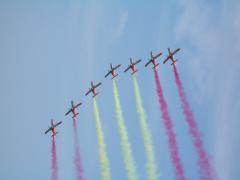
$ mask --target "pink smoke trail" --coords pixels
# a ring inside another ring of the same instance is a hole
[[[74,160],[75,168],[76,170],[77,180],[84,180],[83,171],[81,159],[80,153],[80,149],[78,141],[78,135],[77,124],[76,122],[77,120],[75,116],[73,119],[74,136],[74,147],[75,151]]]
[[[57,162],[56,149],[56,145],[55,138],[53,135],[52,142],[52,146],[51,150],[52,156],[52,168],[51,166],[52,172],[52,178],[50,179],[54,180],[57,180],[58,178],[58,171]]]
[[[154,74],[157,92],[159,98],[160,108],[162,116],[162,117],[165,127],[168,140],[168,144],[171,154],[172,163],[174,167],[176,175],[176,178],[179,180],[186,180],[184,171],[183,166],[181,160],[179,156],[179,152],[176,140],[176,136],[173,129],[173,124],[168,111],[168,107],[164,97],[163,92],[158,74],[156,69],[154,69]]]
[[[181,104],[183,112],[185,116],[187,123],[189,127],[189,132],[192,137],[194,146],[198,154],[198,164],[200,168],[201,178],[201,179],[208,180],[212,180],[216,178],[213,178],[212,169],[209,160],[205,151],[204,148],[203,142],[201,138],[200,132],[199,132],[197,123],[191,110],[185,94],[184,90],[179,74],[175,65],[173,67],[175,82],[177,86],[178,92],[181,100]]]

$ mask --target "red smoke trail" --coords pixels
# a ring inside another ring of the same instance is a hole
[[[198,165],[200,166],[201,178],[202,179],[206,180],[210,180],[214,179],[212,173],[212,169],[208,158],[203,146],[203,141],[202,141],[200,133],[198,129],[197,123],[195,119],[191,110],[184,91],[183,86],[178,73],[176,66],[174,64],[173,71],[174,69],[175,82],[177,86],[179,95],[180,96],[182,109],[186,119],[187,123],[189,127],[189,132],[191,135],[193,139],[194,147],[195,147],[198,154]]]
[[[52,155],[52,180],[57,180],[58,178],[58,172],[57,161],[56,150],[56,146],[55,137],[53,137],[52,140],[52,147],[51,151]]]
[[[80,151],[80,149],[78,141],[78,137],[77,122],[76,124],[77,119],[75,118],[73,118],[73,122],[74,134],[74,150],[75,148],[74,162],[77,176],[77,180],[84,180],[83,171],[81,160]]]
[[[156,70],[154,70],[154,74],[157,91],[157,92],[159,99],[160,106],[162,117],[165,127],[168,140],[168,145],[171,153],[171,157],[173,165],[175,169],[176,176],[178,180],[186,180],[182,163],[181,164],[181,160],[179,156],[179,152],[176,140],[176,136],[173,129],[173,124],[168,111],[168,107],[164,97],[163,92],[158,74]]]

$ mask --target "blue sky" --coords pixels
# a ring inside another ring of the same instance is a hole
[[[238,170],[239,164],[240,137],[239,128],[240,107],[239,94],[240,63],[236,60],[240,57],[240,3],[234,0],[202,1],[184,0],[180,2],[174,1],[155,1],[147,2],[142,0],[129,2],[125,1],[98,1],[94,0],[86,1],[79,0],[65,1],[17,1],[0,1],[0,80],[1,84],[0,93],[0,139],[1,143],[0,154],[0,179],[13,180],[17,179],[32,180],[50,179],[51,153],[50,155],[51,137],[43,134],[52,118],[62,122],[57,139],[57,153],[59,168],[59,180],[75,179],[73,160],[73,135],[72,120],[64,115],[70,104],[70,100],[81,101],[85,104],[80,108],[78,125],[82,159],[86,179],[100,179],[100,172],[94,120],[92,98],[83,96],[91,80],[103,82],[98,99],[99,106],[111,168],[113,179],[126,179],[120,148],[114,111],[114,103],[112,93],[112,84],[110,79],[103,79],[110,62],[121,63],[124,68],[128,65],[129,57],[140,58],[146,61],[151,50],[154,52],[163,51],[166,57],[166,47],[182,47],[182,52],[177,55],[179,60],[178,67],[189,101],[194,112],[204,139],[205,145],[214,165],[220,180],[239,179],[240,175]],[[139,67],[138,79],[153,139],[157,165],[163,179],[174,180],[174,173],[171,163],[164,129],[159,110],[152,70],[144,68],[142,63]],[[159,72],[164,91],[174,123],[181,155],[188,179],[198,179],[196,156],[181,109],[170,65],[160,65]],[[124,115],[140,179],[146,179],[145,164],[145,156],[138,118],[135,108],[132,80],[130,74],[123,74],[122,67],[117,81]]]

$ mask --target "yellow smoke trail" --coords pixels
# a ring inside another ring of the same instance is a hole
[[[120,137],[121,143],[120,143],[123,155],[124,162],[126,171],[127,171],[127,175],[129,180],[136,180],[137,178],[135,163],[132,155],[131,144],[129,143],[127,131],[122,114],[121,106],[119,97],[117,87],[115,80],[113,80],[113,90],[115,103],[116,115],[117,123],[119,130]]]
[[[135,76],[133,76],[134,89],[135,95],[137,112],[138,112],[140,119],[140,123],[141,131],[143,138],[145,150],[146,151],[147,161],[146,166],[148,178],[150,180],[156,180],[158,179],[157,168],[155,161],[154,150],[153,151],[152,139],[150,131],[146,120],[146,116],[142,103],[138,82]]]
[[[97,104],[95,97],[93,100],[94,104],[94,113],[96,125],[97,136],[98,140],[99,152],[99,156],[101,168],[101,172],[102,178],[104,180],[110,180],[111,178],[110,168],[109,165],[109,161],[107,157],[106,149],[106,145],[105,145],[103,132],[102,128],[101,123],[99,112]]]

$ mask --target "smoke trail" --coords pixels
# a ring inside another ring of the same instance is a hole
[[[142,103],[138,82],[135,76],[133,76],[133,80],[134,86],[135,95],[137,110],[138,113],[140,118],[140,125],[144,143],[146,153],[147,157],[147,163],[146,165],[148,177],[149,180],[156,180],[158,179],[156,163],[155,162],[154,152],[153,150],[152,139],[150,131],[146,120],[146,116]]]
[[[173,124],[168,111],[168,107],[164,97],[163,92],[158,74],[156,70],[154,70],[154,74],[157,91],[157,92],[159,99],[160,106],[162,117],[165,127],[168,140],[168,144],[170,151],[171,155],[172,163],[174,167],[177,179],[182,180],[186,180],[185,175],[183,167],[181,160],[179,156],[179,152],[176,140],[176,136],[173,129]]]
[[[117,86],[115,80],[113,80],[113,90],[115,103],[116,115],[117,123],[119,130],[120,137],[121,143],[120,142],[123,155],[125,167],[127,174],[129,180],[135,180],[137,179],[137,175],[136,170],[135,163],[132,155],[131,144],[129,143],[127,131],[122,114],[121,106],[118,93]]]
[[[74,157],[74,162],[76,171],[77,179],[78,180],[84,180],[83,171],[81,160],[80,151],[80,149],[78,141],[78,133],[76,121],[77,121],[76,117],[74,117],[73,120],[74,137],[74,152],[75,150]]]
[[[52,168],[51,166],[52,172],[52,178],[50,179],[54,180],[57,180],[58,178],[58,171],[57,162],[56,149],[56,145],[55,138],[53,135],[52,142],[52,146],[51,150],[52,156]]]
[[[200,132],[199,132],[197,123],[195,119],[191,110],[184,91],[183,86],[178,73],[176,66],[174,64],[173,70],[174,72],[175,82],[177,86],[178,92],[181,100],[181,104],[183,112],[185,116],[187,123],[189,127],[189,132],[192,137],[194,146],[198,154],[198,164],[200,168],[201,178],[202,179],[210,180],[214,179],[212,173],[212,169],[206,153],[203,146],[203,142],[201,138]]]
[[[104,141],[104,137],[102,128],[101,123],[99,112],[97,104],[95,97],[93,100],[94,104],[94,113],[96,125],[97,136],[98,140],[99,152],[99,156],[101,168],[101,172],[102,178],[104,180],[110,180],[111,178],[109,163],[106,152],[106,146]]]

